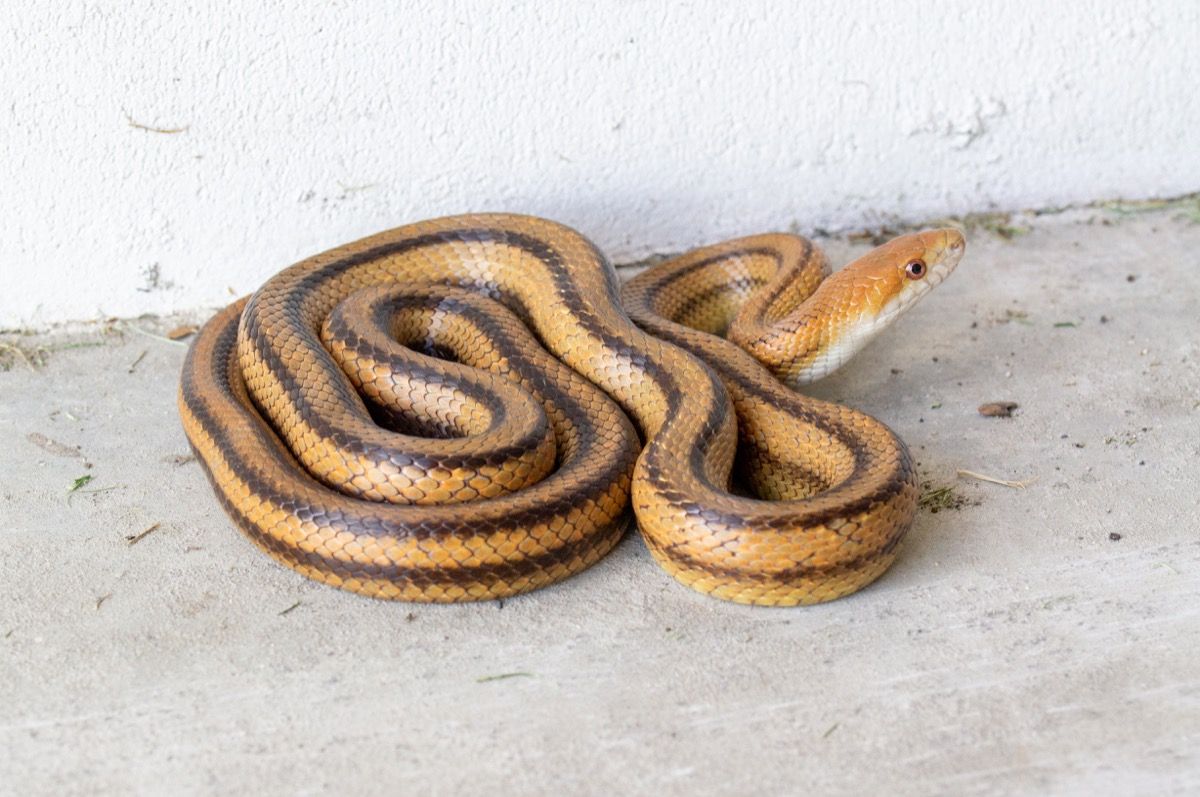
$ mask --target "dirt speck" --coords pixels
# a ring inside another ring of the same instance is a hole
[[[34,433],[27,434],[27,440],[31,443],[48,452],[56,456],[75,458],[82,458],[82,454],[78,446],[72,447],[54,440],[40,433]]]
[[[162,458],[161,461],[165,464],[169,464],[177,467],[195,461],[196,457],[191,454],[177,454]]]

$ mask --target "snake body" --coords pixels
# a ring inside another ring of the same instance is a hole
[[[702,248],[644,272],[620,290],[615,272],[593,243],[568,227],[530,216],[489,214],[441,218],[391,230],[301,261],[213,318],[198,334],[183,367],[178,405],[186,432],[227,512],[247,535],[275,558],[311,578],[374,597],[445,602],[499,598],[544,586],[587,568],[615,546],[633,513],[652,556],[677,579],[705,593],[743,603],[786,605],[819,602],[852,593],[885,572],[914,516],[918,494],[911,457],[903,443],[881,422],[848,408],[807,397],[792,389],[831,371],[955,267],[964,247],[953,229],[916,233],[888,243],[831,277],[824,256],[804,238],[777,233]]]

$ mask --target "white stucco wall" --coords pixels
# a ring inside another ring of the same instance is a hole
[[[546,215],[583,229],[617,260],[769,228],[834,229],[980,210],[1056,205],[1100,198],[1165,196],[1200,190],[1200,4],[1187,1],[925,3],[909,0],[842,2],[446,2],[439,0],[237,3],[12,2],[0,22],[0,164],[0,327],[221,304],[303,255],[405,221],[468,210],[501,209]],[[183,131],[167,134],[138,129],[129,122]]]

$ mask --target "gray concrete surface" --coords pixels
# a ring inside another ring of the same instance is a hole
[[[817,608],[774,610],[727,605],[680,587],[655,566],[635,534],[593,570],[555,587],[500,604],[442,607],[378,603],[307,581],[257,552],[226,520],[187,448],[173,404],[183,347],[146,337],[193,318],[143,319],[35,335],[6,334],[0,356],[0,534],[0,790],[12,793],[710,794],[885,793],[906,794],[1180,794],[1200,791],[1200,224],[1176,207],[1153,212],[1081,211],[1037,218],[1012,239],[976,228],[960,271],[851,366],[813,391],[877,414],[908,440],[932,489],[948,486],[961,506],[921,514],[892,571],[856,596]],[[980,417],[977,405],[999,399],[1021,404],[1012,419]],[[1021,489],[956,477],[959,468],[1030,483]],[[865,245],[831,241],[837,259]],[[159,525],[134,545],[126,539]]]

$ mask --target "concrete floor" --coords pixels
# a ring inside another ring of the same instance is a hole
[[[308,581],[259,554],[227,521],[190,453],[176,417],[174,394],[184,348],[147,337],[194,318],[148,319],[1,339],[27,354],[0,349],[0,514],[4,536],[0,627],[0,791],[75,794],[103,792],[524,794],[1061,793],[1183,794],[1200,788],[1200,227],[1172,208],[1151,212],[1078,211],[1028,220],[1031,228],[1011,239],[977,228],[960,271],[842,373],[813,391],[882,417],[909,442],[931,487],[960,507],[921,513],[895,567],[877,583],[853,597],[807,609],[753,609],[719,602],[678,586],[656,567],[635,534],[593,569],[556,587],[502,603],[443,607],[378,603]],[[978,404],[1004,400],[1021,405],[1012,419],[980,417]],[[958,477],[958,468],[1030,483],[1024,490]],[[866,245],[830,241],[837,261]]]

